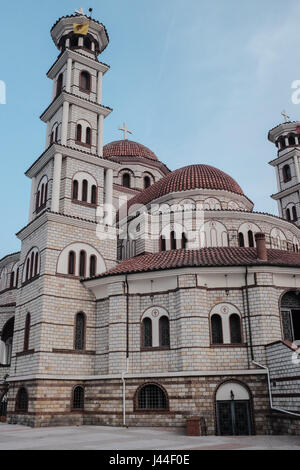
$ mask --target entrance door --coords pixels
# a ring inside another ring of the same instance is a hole
[[[225,401],[217,401],[217,415],[218,435],[251,435],[250,404],[249,400],[227,400]]]

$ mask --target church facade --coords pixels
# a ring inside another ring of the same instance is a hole
[[[300,335],[300,122],[286,122],[269,131],[269,139],[276,147],[276,158],[270,162],[276,172],[278,191],[273,197],[278,203],[279,216],[254,211],[253,204],[235,180],[222,171],[205,164],[192,165],[172,171],[148,148],[127,138],[127,129],[124,125],[124,139],[103,146],[103,120],[113,111],[102,103],[102,81],[109,67],[97,58],[109,43],[106,27],[98,21],[80,14],[61,17],[51,29],[51,37],[61,53],[46,75],[53,81],[52,102],[40,117],[46,125],[46,149],[25,173],[32,183],[28,224],[16,234],[21,243],[20,252],[7,255],[0,262],[0,419],[9,423],[39,426],[94,424],[123,426],[184,426],[188,418],[199,418],[203,434],[236,435],[279,433],[300,433],[300,363],[297,346]],[[85,25],[89,21],[88,34],[76,34],[73,23]]]

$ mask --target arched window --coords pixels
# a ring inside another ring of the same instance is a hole
[[[70,42],[70,46],[73,47],[77,47],[78,45],[78,35],[76,34],[74,34],[71,38]]]
[[[122,177],[122,185],[125,187],[130,188],[131,184],[130,183],[130,174],[128,173],[124,173]]]
[[[78,200],[78,181],[76,180],[73,181],[73,185],[72,196],[73,200]]]
[[[10,275],[10,289],[12,289],[14,287],[15,275],[14,271],[12,271]]]
[[[31,320],[30,314],[29,312],[26,316],[25,326],[24,335],[24,351],[28,351],[29,347],[30,330],[30,326]]]
[[[283,137],[282,136],[279,140],[281,150],[282,149],[286,147],[286,145],[285,138]]]
[[[154,384],[150,384],[144,386],[139,390],[137,404],[137,408],[140,410],[167,410],[168,406],[168,401],[165,393],[162,388]]]
[[[82,136],[82,128],[81,124],[78,124],[76,130],[76,140],[77,142],[81,142]]]
[[[80,251],[79,268],[79,276],[81,277],[85,277],[86,273],[86,252],[83,250]]]
[[[97,187],[94,185],[93,184],[91,191],[91,203],[93,204],[97,204]]]
[[[63,75],[62,73],[58,76],[57,83],[56,92],[56,96],[57,96],[61,93],[63,84]]]
[[[26,272],[25,281],[29,280],[29,276],[30,272],[29,273],[30,267],[30,261],[29,256],[26,262]]]
[[[55,142],[58,142],[58,124],[55,129]]]
[[[239,247],[244,247],[245,245],[244,241],[244,237],[243,233],[240,232],[239,235]]]
[[[91,143],[91,129],[92,128],[88,127],[86,129],[86,144],[90,145]]]
[[[12,353],[13,338],[14,332],[14,317],[12,318],[6,322],[2,330],[1,336],[1,340],[4,345],[4,350],[2,350],[2,357],[0,357],[0,362],[4,365],[10,365],[11,361]]]
[[[35,253],[34,269],[34,276],[37,276],[38,272],[38,268],[39,256],[38,252]]]
[[[215,314],[211,316],[211,322],[212,340],[212,344],[223,344],[223,335],[222,320],[220,316],[221,315]]]
[[[75,324],[75,344],[74,349],[77,350],[84,350],[85,346],[85,317],[84,313],[81,312],[76,315]]]
[[[82,71],[80,75],[80,89],[84,91],[90,91],[91,87],[91,78],[90,74],[86,71]]]
[[[159,326],[160,346],[162,347],[169,347],[170,345],[170,338],[169,319],[165,316],[164,316],[160,318],[159,322]]]
[[[187,239],[186,235],[184,234],[186,233],[182,233],[181,246],[182,249],[186,249],[188,240]]]
[[[148,188],[148,186],[149,188],[151,184],[151,180],[149,176],[145,176],[144,179],[144,189]]]
[[[33,278],[34,274],[34,267],[35,253],[33,252],[31,253],[30,264],[30,278]]]
[[[143,346],[146,347],[152,347],[152,322],[150,318],[145,318],[143,321]]]
[[[283,174],[283,178],[284,182],[289,182],[291,179],[291,170],[289,165],[285,165],[282,170]]]
[[[89,49],[87,50],[91,50],[91,41],[89,37],[87,36],[85,36],[84,39],[84,48]]]
[[[293,221],[297,221],[298,218],[297,215],[296,207],[294,205],[292,208]]]
[[[27,390],[23,387],[18,390],[18,391],[16,399],[16,404],[15,411],[20,412],[27,412],[28,410],[28,397]]]
[[[88,192],[88,182],[87,180],[83,180],[82,185],[82,200],[83,202],[87,202]]]
[[[83,410],[84,408],[84,388],[81,386],[76,386],[73,391],[72,404],[72,409],[75,410]]]
[[[253,233],[250,229],[248,232],[248,237],[249,247],[254,247],[254,240]]]
[[[170,235],[171,241],[171,249],[176,249],[176,238],[175,233],[173,230]]]
[[[290,135],[288,139],[288,141],[290,146],[294,146],[296,144],[295,137],[292,135]]]
[[[90,277],[94,277],[96,275],[97,265],[97,259],[95,255],[92,255],[90,258]]]
[[[75,275],[75,264],[76,256],[74,251],[70,251],[69,253],[68,266],[68,274],[71,275]]]
[[[239,344],[242,342],[241,329],[241,323],[239,315],[235,314],[231,314],[229,322],[230,326],[230,335],[231,343]]]
[[[166,241],[165,236],[162,235],[160,238],[160,251],[166,251]]]
[[[36,211],[38,210],[40,203],[40,191],[38,190],[36,194]]]

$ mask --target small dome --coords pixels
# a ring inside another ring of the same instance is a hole
[[[222,171],[212,166],[201,164],[196,164],[176,170],[168,174],[157,182],[129,201],[129,205],[138,204],[146,204],[167,194],[177,192],[181,192],[196,189],[202,189],[223,190],[244,196],[243,191],[234,179]]]
[[[103,154],[104,158],[129,156],[142,157],[157,161],[159,161],[157,157],[150,149],[139,143],[133,141],[127,140],[118,140],[120,141],[115,141],[108,144],[104,146],[103,150]]]

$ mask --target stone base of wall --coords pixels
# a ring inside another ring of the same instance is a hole
[[[269,423],[270,427],[269,430],[269,434],[276,435],[300,435],[300,417],[289,416],[281,413],[273,413],[269,415]]]
[[[147,378],[136,378],[126,379],[126,426],[133,427],[186,427],[187,418],[198,416],[203,417],[207,435],[216,435],[216,417],[215,394],[219,386],[226,381],[236,381],[246,386],[251,394],[252,424],[252,434],[268,434],[268,415],[270,414],[267,388],[266,375],[253,375],[240,376],[214,376]],[[123,426],[123,385],[121,379],[100,380],[76,382],[68,380],[38,380],[23,382],[11,383],[9,391],[7,415],[7,423],[18,424],[36,427],[57,426],[92,425],[111,426]],[[165,390],[168,400],[168,410],[162,412],[156,411],[137,411],[136,406],[137,392],[140,386],[151,383],[161,386]],[[72,411],[71,406],[71,400],[73,388],[78,385],[84,386],[85,392],[85,399],[84,412]],[[26,387],[29,399],[28,413],[15,412],[16,395],[20,387]]]

